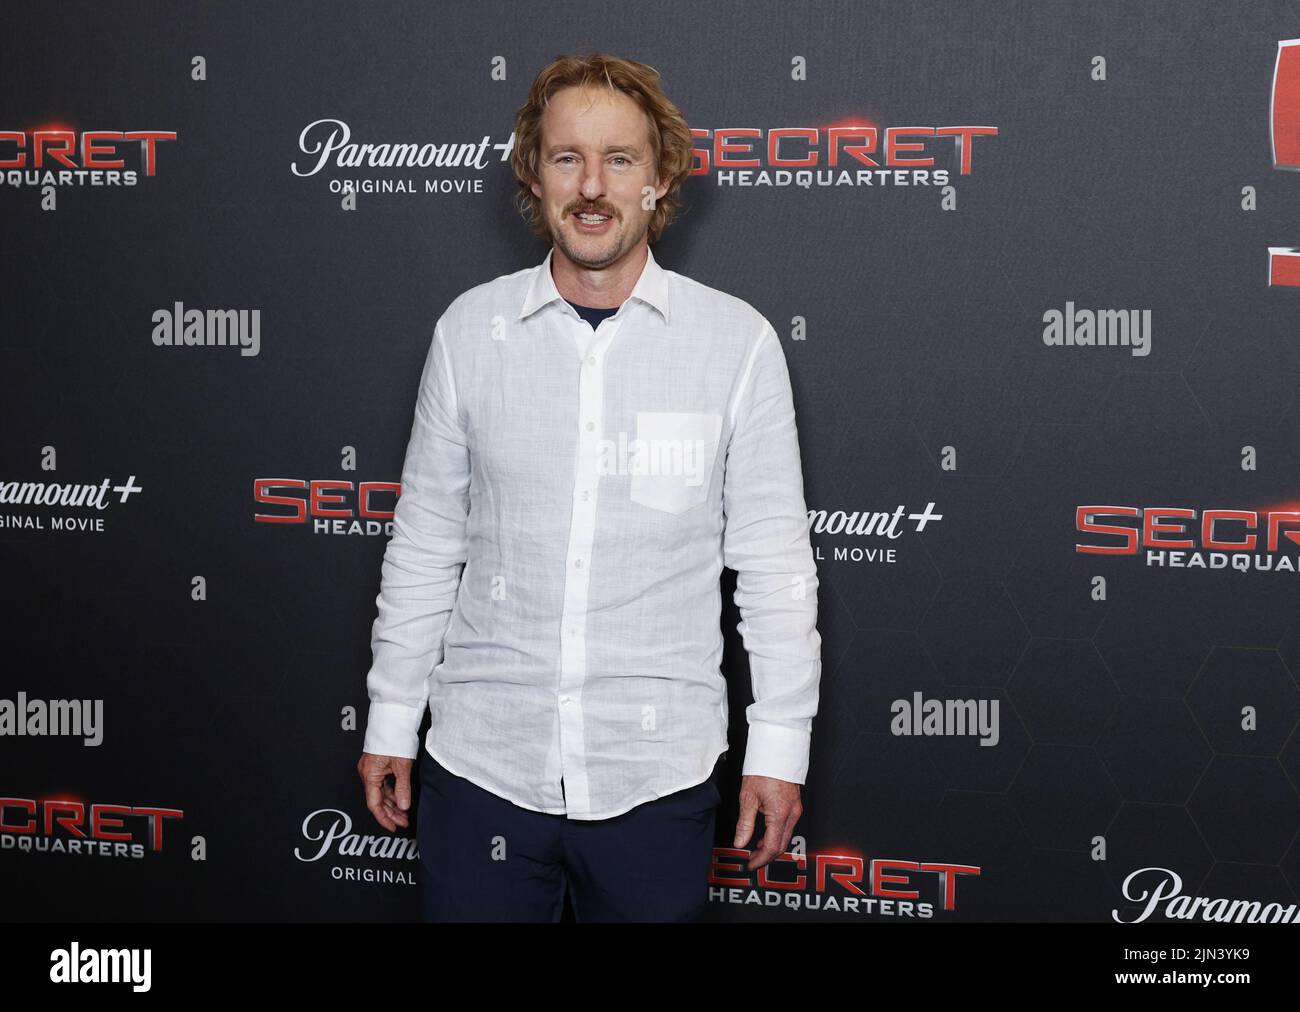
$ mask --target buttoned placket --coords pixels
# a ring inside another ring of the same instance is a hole
[[[612,316],[602,321],[585,348],[573,326],[590,327],[575,315],[566,315],[560,326],[568,326],[579,355],[578,446],[575,463],[572,517],[566,556],[558,696],[561,765],[567,813],[585,814],[590,811],[590,797],[584,746],[582,691],[586,676],[586,616],[599,482],[600,441],[603,437],[603,374],[606,352],[623,321]]]

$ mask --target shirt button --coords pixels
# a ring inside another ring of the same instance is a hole
[[[585,489],[581,493],[581,499],[585,501],[590,499],[590,491]]]
[[[567,704],[571,702],[571,697],[567,696],[563,696],[565,697],[561,697],[561,704]]]
[[[586,424],[586,429],[589,431],[593,430],[596,427],[594,421],[588,421]]]
[[[574,564],[576,568],[581,568],[583,563],[581,559],[576,559]]]
[[[593,354],[587,357],[587,362],[590,366],[596,364],[596,358]]]

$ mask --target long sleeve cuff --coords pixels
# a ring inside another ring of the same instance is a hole
[[[363,751],[372,754],[415,759],[419,752],[419,740],[418,731],[426,707],[412,707],[397,703],[372,701],[369,709],[363,747]]]
[[[755,721],[750,724],[742,775],[749,776],[755,775],[771,777],[793,783],[802,784],[806,782],[809,759],[811,734],[776,724]]]

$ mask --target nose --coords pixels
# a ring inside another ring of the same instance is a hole
[[[604,196],[605,190],[603,179],[603,163],[597,159],[595,162],[589,162],[584,170],[580,191],[587,200],[594,201]]]

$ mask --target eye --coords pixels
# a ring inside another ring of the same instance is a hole
[[[616,156],[614,161],[621,161],[630,164],[630,161],[624,156]]]

